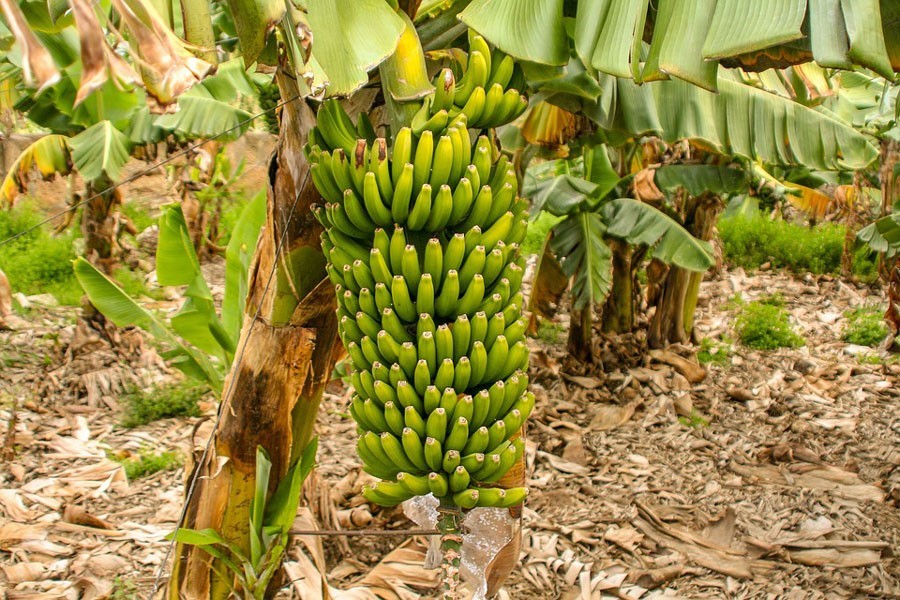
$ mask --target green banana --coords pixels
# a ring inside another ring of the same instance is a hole
[[[352,393],[348,408],[360,434],[356,446],[365,471],[384,481],[365,487],[364,496],[372,502],[391,506],[411,497],[432,493],[444,503],[467,509],[477,506],[509,507],[522,503],[528,490],[477,486],[497,481],[523,456],[524,444],[517,436],[534,408],[534,396],[528,392],[526,327],[529,320],[522,317],[524,264],[519,247],[525,236],[528,204],[517,197],[519,185],[511,158],[501,153],[492,129],[518,117],[528,104],[522,93],[524,74],[513,58],[489,46],[483,37],[469,30],[468,56],[437,72],[432,92],[417,101],[410,125],[397,127],[390,142],[378,136],[367,116],[352,121],[337,100],[322,102],[304,152],[310,165],[310,179],[324,200],[312,213],[325,230],[321,237],[328,278],[336,288],[338,333],[350,356]]]

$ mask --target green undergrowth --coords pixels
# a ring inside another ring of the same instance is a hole
[[[541,319],[538,324],[538,328],[536,337],[548,344],[556,344],[560,341],[560,337],[565,331],[564,326],[549,320]]]
[[[851,310],[846,312],[847,323],[843,329],[842,340],[848,343],[863,346],[877,346],[884,340],[888,333],[888,329],[883,316],[883,310],[875,306],[868,306]]]
[[[151,388],[146,390],[133,388],[121,398],[123,412],[120,422],[122,426],[130,428],[146,424],[156,420],[175,417],[195,417],[200,415],[199,401],[210,392],[205,386],[198,386],[195,382],[186,381],[173,384]]]
[[[0,243],[19,233],[35,226],[35,229],[11,242],[0,245],[0,267],[8,277],[12,290],[27,295],[50,293],[61,305],[79,305],[82,292],[72,270],[72,262],[76,257],[75,241],[77,237],[77,228],[72,227],[58,235],[53,235],[51,224],[37,226],[47,217],[34,200],[23,200],[10,210],[0,210]]]
[[[768,350],[783,348],[795,348],[805,345],[805,339],[795,332],[790,322],[788,313],[783,304],[783,300],[769,298],[759,301],[750,302],[741,308],[736,320],[735,325],[739,340],[743,345],[753,349]]]
[[[139,589],[134,580],[120,577],[115,577],[112,588],[108,595],[109,600],[134,600],[140,598]]]
[[[725,260],[732,265],[754,269],[768,262],[774,268],[783,268],[802,273],[809,272],[816,274],[836,273],[840,271],[843,247],[846,231],[845,227],[832,223],[823,223],[810,227],[781,220],[771,220],[761,215],[754,217],[734,217],[720,220],[718,228],[723,245]],[[865,281],[873,279],[877,273],[875,261],[865,249],[860,249],[854,254],[853,274]]]
[[[705,338],[701,340],[697,356],[698,361],[703,365],[713,364],[722,365],[729,364],[731,353],[732,340],[726,336],[719,340],[712,338]]]
[[[695,410],[692,410],[690,416],[679,416],[678,421],[683,425],[695,429],[702,429],[708,427],[710,423],[708,419]]]
[[[179,452],[169,451],[157,452],[148,449],[140,451],[136,456],[126,458],[112,458],[123,466],[126,476],[129,481],[152,475],[161,471],[172,470],[179,468],[185,463],[183,457]]]

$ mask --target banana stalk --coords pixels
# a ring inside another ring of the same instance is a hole
[[[440,70],[427,96],[420,100],[407,126],[393,127],[393,143],[365,136],[334,100],[322,103],[307,151],[314,183],[328,204],[314,213],[325,229],[321,240],[338,300],[339,333],[352,359],[354,390],[350,411],[358,426],[357,448],[365,471],[382,480],[362,491],[368,500],[388,507],[430,492],[439,499],[445,547],[445,597],[453,597],[458,582],[459,518],[462,512],[477,507],[512,507],[522,503],[528,492],[523,486],[506,489],[497,484],[523,456],[522,426],[534,407],[534,397],[528,390],[528,357],[521,287],[524,264],[518,249],[525,235],[526,204],[517,198],[518,184],[513,165],[497,150],[491,129],[516,119],[527,107],[520,66],[470,31],[468,60]],[[393,101],[411,99],[387,94],[389,110]]]

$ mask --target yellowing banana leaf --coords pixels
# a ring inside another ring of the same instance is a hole
[[[586,212],[580,211],[570,215],[554,227],[551,248],[560,260],[563,272],[569,277],[573,278],[572,291],[573,304],[577,310],[604,301],[609,294],[612,284],[612,252],[602,237],[606,234],[606,226],[602,216],[596,212]]]
[[[185,46],[183,41],[177,37],[147,0],[111,0],[114,7],[121,17],[131,36],[130,42],[140,59],[143,82],[148,92],[162,105],[170,104],[182,94],[204,78],[214,68],[211,64],[191,54]]]
[[[565,65],[569,58],[568,39],[562,19],[563,9],[563,0],[474,0],[459,16],[462,21],[508,54],[520,59],[550,65]]]
[[[529,110],[521,128],[522,135],[529,143],[552,148],[556,148],[565,144],[579,132],[581,118],[577,115],[547,102],[539,102]]]
[[[404,22],[384,0],[357,0],[350,2],[343,0],[307,0],[308,22],[313,34],[312,55],[326,73],[328,81],[327,91],[328,95],[350,95],[368,81],[368,72],[383,62],[394,50],[404,27]]]
[[[620,239],[632,245],[644,245],[653,247],[653,256],[660,261],[690,270],[703,272],[716,263],[710,243],[694,237],[676,221],[661,211],[650,205],[631,198],[620,198],[605,203],[600,207],[600,212],[607,226],[606,235]]]
[[[19,193],[26,191],[30,175],[35,169],[44,180],[57,175],[65,176],[71,172],[71,160],[69,144],[69,138],[63,135],[51,134],[40,138],[27,147],[14,161],[0,186],[0,200],[10,206],[14,203]]]
[[[817,219],[823,218],[829,211],[833,203],[833,199],[828,195],[822,192],[793,182],[785,183],[786,196],[791,205]]]
[[[108,44],[92,3],[87,0],[72,0],[72,9],[80,41],[82,72],[75,105],[80,104],[85,98],[104,85],[110,78],[120,88],[130,87],[140,82],[140,77]]]
[[[130,148],[130,142],[127,136],[115,128],[110,121],[104,120],[88,128],[69,140],[68,144],[71,150],[72,160],[80,175],[87,181],[92,181],[104,177],[114,182],[119,180],[122,169],[129,158]]]
[[[743,0],[718,0],[705,42],[702,50],[704,58],[715,59],[749,53],[801,38],[803,34],[801,28],[806,12],[807,0],[756,0],[750,3]]]

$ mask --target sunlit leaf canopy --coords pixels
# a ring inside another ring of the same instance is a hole
[[[676,77],[712,90],[717,89],[716,65],[751,70],[778,68],[815,60],[821,66],[839,68],[866,67],[891,80],[900,68],[900,3],[893,0],[662,0],[653,3],[646,0],[474,0],[462,14],[463,20],[505,51],[521,59],[548,65],[565,66],[573,50],[585,65],[600,72],[641,82]],[[566,22],[573,17],[574,40],[566,34]],[[649,53],[644,61],[641,41],[649,44]]]

